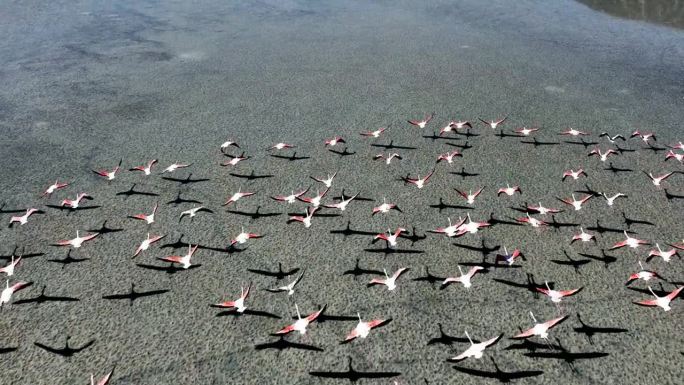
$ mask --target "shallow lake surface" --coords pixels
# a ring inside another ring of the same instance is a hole
[[[7,1],[0,4],[0,178],[3,221],[9,221],[10,211],[59,202],[85,191],[95,198],[85,204],[99,208],[71,213],[48,207],[25,226],[0,229],[0,255],[38,254],[22,261],[15,278],[35,282],[16,296],[19,301],[45,294],[80,299],[13,304],[0,314],[0,384],[86,384],[91,372],[100,377],[116,365],[111,384],[317,384],[348,381],[313,377],[310,372],[345,371],[351,356],[356,371],[400,373],[396,378],[362,379],[358,383],[399,384],[488,383],[485,374],[499,370],[531,375],[519,383],[676,383],[684,377],[682,370],[681,298],[668,313],[631,304],[649,294],[626,289],[623,284],[649,250],[608,252],[619,259],[611,262],[602,251],[621,239],[625,217],[654,222],[631,230],[661,245],[682,241],[684,174],[673,175],[667,182],[669,195],[653,186],[642,172],[683,171],[682,166],[633,138],[620,145],[637,150],[613,158],[614,166],[634,172],[608,172],[608,164],[586,156],[593,147],[557,134],[570,126],[593,133],[586,141],[608,146],[600,132],[628,136],[635,130],[658,133],[656,147],[684,140],[684,34],[680,2],[580,1],[381,1],[125,1]],[[616,210],[594,197],[587,211],[561,213],[557,219],[577,226],[542,232],[504,224],[456,240],[425,233],[460,217],[514,219],[520,206],[543,201],[546,206],[563,206],[556,198],[591,188],[629,195]],[[267,197],[311,186],[311,196],[320,186],[308,176],[320,176],[339,171],[331,196],[356,193],[377,202],[354,201],[341,216],[316,217],[310,231],[287,222],[287,213],[303,213],[305,204],[281,205]],[[501,269],[476,277],[470,291],[455,285],[444,290],[415,278],[458,274],[457,264],[480,262],[490,246],[520,247],[529,257],[519,269]],[[507,338],[532,324],[528,311],[545,320],[561,312],[570,316],[549,342],[581,356],[528,357]],[[451,119],[494,119],[509,116],[501,133],[523,126],[541,127],[533,142],[524,143],[477,123],[473,137],[432,138]],[[445,360],[463,351],[468,343],[427,344],[440,333],[439,324],[448,335],[484,339],[505,332],[505,337],[482,358],[456,365],[480,371],[479,377],[456,370]],[[371,236],[343,236],[345,227],[374,233],[402,225],[428,238],[403,244],[416,253],[379,254]],[[564,288],[585,288],[560,309],[530,293],[492,280],[525,283],[530,274]],[[268,345],[295,313],[295,302],[306,315],[325,304],[327,315],[344,317],[314,324],[306,335],[287,337],[296,346]],[[362,267],[377,271],[411,267],[395,292],[365,287],[371,276],[342,275],[358,261]],[[246,270],[277,270],[280,261],[284,270],[302,268],[306,273],[294,297],[263,291],[285,282]],[[102,226],[104,220],[109,228],[123,228],[71,252],[78,262],[58,263],[68,252],[50,244]],[[424,175],[434,167],[437,154],[461,148],[465,156],[454,165],[439,164],[431,186],[418,192],[398,182],[398,177]],[[199,243],[198,268],[169,274],[155,258],[186,252],[186,242]],[[251,282],[253,315],[234,316],[208,306],[232,297]],[[338,344],[356,324],[358,311],[365,320],[382,316],[393,320],[363,340]],[[218,165],[228,159],[218,149],[230,137],[252,158],[232,170]],[[127,171],[158,158],[157,173],[174,161],[193,165],[162,178]],[[601,234],[597,245],[568,244],[575,230],[600,225],[618,230]],[[473,189],[485,185],[486,197],[471,210],[464,207],[452,188]],[[241,251],[225,252],[229,241],[243,229],[266,234]],[[199,202],[215,211],[190,222],[177,217],[194,203],[176,203],[181,197]],[[675,257],[670,264],[653,263],[670,282],[684,282],[682,260]],[[68,334],[72,348],[96,342],[69,358],[50,354],[33,343],[62,347]],[[405,159],[387,169],[371,158],[392,143]],[[386,196],[404,209],[395,216],[370,216],[370,210]],[[127,292],[133,283],[138,291],[170,290],[130,302],[101,298]],[[130,257],[148,232],[167,237],[136,260]],[[327,151],[323,141],[342,134],[350,157]],[[148,211],[158,202],[157,222],[148,227],[126,217]],[[269,156],[265,149],[281,140],[299,146],[280,158]],[[583,323],[627,331],[587,336],[573,329],[580,328]],[[587,181],[560,182],[562,171],[586,166]],[[73,184],[49,199],[38,197],[55,178]],[[91,171],[116,167],[121,158],[123,171],[109,184]],[[507,183],[522,185],[523,195],[505,199],[494,192]],[[237,189],[258,193],[234,206],[220,206]],[[435,119],[422,131],[405,122],[435,112]],[[372,141],[357,134],[389,126],[386,137]],[[556,260],[591,260],[578,270]],[[475,179],[451,174],[462,168],[478,175]]]

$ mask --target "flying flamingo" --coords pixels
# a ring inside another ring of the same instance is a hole
[[[43,192],[42,196],[49,196],[56,191],[60,189],[62,189],[70,185],[68,184],[70,183],[59,183],[57,179],[52,185],[51,185]]]
[[[315,321],[325,309],[325,305],[319,310],[315,312],[310,314],[306,318],[301,318],[297,303],[295,305],[298,320],[292,324],[287,326],[283,328],[274,334],[281,335],[287,334],[293,331],[298,331],[302,335],[306,334],[306,330],[309,324]]]
[[[378,278],[374,278],[369,282],[368,286],[376,285],[378,284],[387,286],[388,291],[393,291],[397,286],[396,281],[402,274],[408,270],[408,268],[401,268],[394,272],[393,276],[388,276],[386,269],[383,269],[384,275],[385,275],[385,279]]]
[[[100,176],[105,178],[110,181],[115,179],[116,175],[119,170],[122,163],[122,159],[121,159],[117,166],[112,170],[111,171],[103,170],[93,170],[93,172]]]
[[[149,176],[152,172],[152,168],[155,163],[157,163],[157,159],[153,159],[144,166],[139,166],[129,169],[129,171],[140,171],[144,173],[144,175]]]
[[[34,208],[29,208],[24,215],[20,216],[12,216],[10,219],[10,225],[11,227],[13,223],[18,223],[21,225],[23,225],[27,223],[30,216],[35,213],[42,213],[42,211]]]
[[[609,250],[612,250],[621,248],[627,246],[635,249],[639,247],[641,245],[650,245],[649,241],[641,240],[636,238],[630,237],[626,231],[623,231],[624,234],[626,238],[624,241],[621,241],[614,244]]]
[[[529,338],[533,336],[538,336],[548,342],[548,334],[550,329],[551,329],[567,318],[567,315],[552,319],[548,321],[542,323],[538,323],[533,313],[530,311],[529,313],[535,325],[531,328],[516,335],[510,338],[517,339],[525,339]]]
[[[154,206],[151,214],[138,214],[131,216],[129,216],[129,218],[136,219],[144,221],[148,224],[150,224],[154,223],[155,219],[155,215],[157,211],[158,207],[158,204],[155,204]]]
[[[391,231],[388,227],[387,233],[381,233],[376,235],[374,239],[374,241],[380,239],[385,240],[390,248],[395,248],[397,245],[397,240],[400,234],[406,231],[406,229],[401,227],[400,227],[396,229],[394,233],[391,233]]]
[[[481,359],[486,348],[495,344],[504,336],[501,334],[488,340],[478,343],[474,343],[470,337],[467,331],[465,331],[465,334],[471,344],[469,348],[462,353],[457,356],[448,359],[448,361],[455,362],[459,362],[466,359],[471,357],[477,359]]]
[[[387,213],[391,210],[393,209],[401,212],[401,211],[397,206],[396,204],[387,203],[385,198],[383,196],[383,204],[373,208],[372,211],[372,215],[374,215],[377,213]]]
[[[657,306],[662,308],[665,312],[671,310],[671,306],[670,305],[671,301],[675,299],[684,288],[684,286],[680,286],[665,296],[661,297],[655,294],[650,286],[648,288],[651,293],[656,299],[638,301],[634,303],[639,305],[653,307]]]
[[[142,241],[142,242],[138,247],[136,250],[135,254],[132,256],[134,257],[138,256],[141,252],[146,250],[154,243],[165,237],[165,235],[151,237],[149,233],[148,233],[146,239]]]
[[[293,190],[290,195],[284,196],[286,195],[282,195],[272,196],[271,198],[277,201],[284,202],[291,204],[293,203],[299,198],[307,192],[308,192],[309,188],[308,186],[307,188],[296,193]]]
[[[462,270],[460,265],[457,265],[460,275],[459,277],[449,277],[445,279],[442,283],[442,289],[448,285],[453,282],[460,282],[464,288],[468,288],[472,286],[471,282],[471,278],[479,271],[484,270],[484,267],[480,266],[474,266],[470,268],[468,272],[464,274]]]
[[[359,321],[356,327],[346,336],[345,341],[350,341],[357,338],[361,338],[366,339],[372,329],[388,321],[385,319],[377,319],[369,321],[362,321],[360,314],[361,313],[357,313]]]
[[[459,195],[466,199],[468,204],[472,205],[475,201],[475,197],[476,199],[482,192],[485,187],[483,187],[479,189],[474,193],[470,189],[468,193],[463,192],[457,189],[455,189]]]
[[[182,265],[183,269],[187,269],[192,266],[191,259],[193,255],[197,249],[199,245],[194,246],[188,245],[189,249],[187,254],[183,256],[175,256],[161,257],[157,259],[159,259],[168,262],[180,264]]]
[[[434,112],[430,115],[425,117],[424,119],[420,120],[408,120],[408,124],[409,123],[422,129],[423,128],[434,118]]]
[[[99,235],[99,233],[88,234],[82,237],[79,236],[79,232],[80,231],[76,230],[76,238],[69,240],[60,240],[54,245],[59,246],[70,246],[74,248],[80,248],[84,242],[89,241],[93,239]]]
[[[243,313],[246,309],[245,301],[249,295],[251,287],[250,283],[247,288],[241,287],[241,294],[239,298],[235,300],[231,301],[224,301],[218,304],[212,305],[212,307],[225,308],[235,308],[238,313]]]
[[[292,221],[297,221],[303,223],[305,228],[309,228],[310,227],[312,222],[311,221],[313,217],[315,212],[319,209],[319,207],[311,208],[312,207],[307,207],[306,211],[306,215],[304,216],[294,215],[296,216],[290,216],[289,220]]]
[[[6,288],[0,292],[0,309],[4,303],[9,303],[13,294],[14,293],[32,284],[31,282],[27,282],[21,281],[16,283],[11,286],[9,284],[9,279],[6,282]]]

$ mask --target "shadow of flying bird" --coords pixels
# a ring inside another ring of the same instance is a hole
[[[491,358],[493,364],[495,368],[495,371],[485,371],[473,369],[457,366],[453,366],[454,369],[462,373],[478,377],[489,378],[495,379],[503,383],[507,383],[519,379],[540,376],[545,372],[538,370],[517,371],[509,372],[500,370],[493,358]]]
[[[14,301],[13,304],[24,304],[31,303],[42,304],[48,302],[72,302],[81,301],[77,298],[61,296],[50,296],[45,294],[46,286],[43,286],[40,295],[36,297]]]
[[[268,174],[256,175],[252,169],[250,173],[251,174],[246,174],[229,173],[231,176],[248,180],[248,181],[262,179],[270,178],[274,177],[274,175]]]
[[[604,168],[604,170],[612,172],[613,174],[617,174],[621,172],[631,172],[635,171],[633,169],[625,168],[619,168],[614,166],[612,162],[610,162],[609,165],[609,167]]]
[[[58,263],[62,264],[62,269],[64,269],[68,264],[77,263],[83,262],[88,260],[91,258],[75,258],[71,256],[71,249],[69,249],[66,256],[62,259],[48,259],[48,262]]]
[[[18,347],[0,347],[0,355],[7,354],[15,351],[18,350]]]
[[[467,141],[463,144],[453,143],[449,142],[445,143],[446,145],[454,147],[461,149],[461,151],[465,151],[474,147],[468,143],[470,142]]]
[[[176,198],[170,201],[166,202],[167,205],[172,205],[177,206],[184,203],[202,204],[202,202],[197,200],[189,199],[183,199],[181,196],[182,192],[179,190],[176,196]]]
[[[501,247],[500,245],[489,247],[486,244],[486,238],[483,236],[480,242],[481,246],[472,246],[464,244],[458,243],[453,243],[454,246],[468,250],[473,251],[480,253],[483,258],[492,253],[498,251]]]
[[[546,285],[537,283],[536,282],[532,273],[526,273],[527,277],[527,283],[519,283],[511,281],[495,278],[493,280],[502,284],[512,287],[524,289],[530,292],[534,295],[534,298],[538,298],[539,296],[538,288],[546,289]],[[554,282],[548,282],[549,288],[554,289]]]
[[[552,228],[556,231],[560,230],[562,228],[572,227],[576,227],[580,225],[578,223],[562,222],[558,222],[555,217],[555,215],[552,215],[552,220],[549,222],[547,222],[547,225]]]
[[[355,281],[357,277],[358,277],[362,275],[382,275],[383,271],[374,270],[361,268],[359,264],[360,260],[361,259],[357,258],[356,261],[355,267],[353,269],[344,271],[341,275],[353,275]]]
[[[34,342],[34,345],[50,353],[58,355],[65,357],[70,357],[78,353],[79,353],[93,345],[96,341],[94,339],[77,348],[70,347],[69,341],[71,337],[66,335],[66,340],[64,348],[54,348],[43,344],[38,342]]]
[[[380,379],[397,377],[402,374],[398,372],[361,372],[354,369],[352,365],[352,358],[348,357],[348,367],[347,371],[340,372],[326,371],[310,371],[309,375],[322,378],[341,379],[346,379],[353,383],[354,383],[361,379]]]
[[[458,175],[462,177],[462,179],[466,179],[468,177],[475,177],[481,175],[478,173],[470,173],[466,171],[465,172],[465,167],[462,167],[460,172],[449,172],[449,173],[454,175]]]
[[[19,247],[15,245],[15,246],[12,253],[8,255],[2,255],[0,256],[0,260],[9,261],[14,257],[21,256],[23,261],[24,260],[37,257],[39,257],[45,255],[45,253],[25,253],[25,249],[23,246],[21,254],[17,255],[17,251]]]
[[[393,140],[391,140],[389,144],[372,144],[369,146],[383,148],[387,150],[395,149],[412,150],[418,149],[415,147],[399,145],[395,145]]]
[[[412,241],[411,242],[411,246],[423,240],[427,239],[427,235],[418,235],[416,231],[416,227],[412,225],[412,231],[409,235],[409,233],[401,233],[398,237],[404,239]]]
[[[574,367],[575,361],[607,357],[610,353],[600,352],[572,352],[563,347],[559,340],[556,338],[560,351],[531,352],[523,353],[524,356],[532,358],[553,359],[561,360],[567,363],[573,371],[576,371]]]
[[[276,319],[281,319],[281,317],[272,313],[267,312],[253,309],[246,309],[242,312],[238,312],[236,308],[231,310],[222,311],[216,314],[216,317],[228,317],[226,316],[240,317],[244,315],[262,317]],[[210,305],[210,307],[220,307],[215,305]]]
[[[443,198],[439,197],[439,203],[437,204],[429,205],[429,207],[438,209],[440,214],[444,209],[465,210],[472,210],[475,208],[468,206],[467,206],[447,204],[443,202]]]
[[[581,325],[580,327],[575,327],[573,328],[576,333],[583,334],[586,336],[590,344],[594,345],[593,339],[594,334],[612,334],[625,333],[629,331],[627,329],[610,327],[596,327],[588,325],[583,322],[579,313],[577,313],[577,318]]]
[[[352,196],[351,195],[347,195],[345,191],[345,189],[344,188],[339,196],[337,196],[333,197],[333,200],[340,201],[348,198]],[[353,200],[356,201],[368,201],[373,202],[376,200],[366,197],[358,196]]]
[[[165,266],[145,264],[141,263],[137,263],[136,266],[146,269],[156,271],[164,272],[170,275],[175,274],[182,271],[192,270],[198,268],[202,266],[201,264],[193,264],[186,269],[179,265],[170,261],[169,264]]]
[[[0,207],[0,214],[9,214],[20,213],[24,213],[27,211],[24,209],[11,209],[7,210],[5,209],[6,203],[7,202],[3,202],[3,203]]]
[[[134,301],[138,299],[147,297],[161,295],[170,291],[168,290],[162,290],[140,291],[135,291],[135,284],[131,284],[131,288],[129,292],[120,294],[106,295],[102,297],[103,299],[114,300],[118,300],[129,299],[129,305],[132,306]]]
[[[139,196],[152,196],[156,197],[160,195],[152,192],[136,191],[135,188],[136,184],[134,183],[129,190],[118,192],[114,195],[118,196],[122,196],[126,197],[124,199],[128,198],[128,197],[136,195]]]
[[[535,148],[541,146],[549,146],[560,145],[560,142],[545,142],[539,141],[535,136],[532,141],[526,140],[521,140],[520,143],[528,144],[532,144]]]
[[[608,268],[610,264],[614,263],[618,260],[616,257],[612,256],[606,254],[605,249],[601,249],[601,252],[602,256],[600,256],[584,253],[577,253],[581,256],[595,260],[604,263],[604,267]]]
[[[283,351],[289,349],[311,351],[319,352],[323,352],[324,349],[311,345],[293,342],[286,340],[284,336],[279,336],[277,340],[270,342],[259,344],[254,345],[255,350],[268,350],[273,349],[278,350],[278,354]]]
[[[625,224],[627,225],[628,229],[630,229],[633,224],[639,224],[644,225],[655,226],[655,224],[649,221],[636,219],[628,218],[625,213],[623,210],[622,215]]]
[[[330,233],[333,234],[342,234],[346,240],[347,235],[348,236],[356,235],[363,236],[373,236],[373,237],[378,234],[375,232],[369,231],[355,230],[351,229],[351,221],[348,221],[346,228],[341,230],[331,230]]]
[[[636,152],[636,150],[635,149],[620,147],[619,145],[615,144],[615,146],[614,150],[616,151],[621,155],[622,155],[627,152]]]
[[[94,232],[102,235],[105,234],[114,233],[124,231],[124,229],[122,228],[111,228],[107,227],[107,220],[105,220],[102,225],[99,229],[95,229],[87,230],[89,232]]]
[[[587,227],[587,230],[594,231],[600,234],[603,234],[607,232],[610,233],[623,234],[624,229],[620,229],[612,228],[605,227],[600,224],[600,220],[596,218],[596,226],[591,226]],[[635,233],[631,231],[627,231],[628,234],[633,234]]]
[[[329,151],[340,156],[341,157],[354,155],[357,153],[355,152],[349,152],[347,147],[345,146],[343,150],[341,151],[330,148],[327,150]]]
[[[279,216],[283,214],[278,212],[266,213],[260,213],[260,210],[261,206],[257,206],[256,210],[254,212],[250,212],[233,210],[226,210],[226,212],[237,215],[244,216],[248,217],[253,220],[257,220],[261,218]]]
[[[183,240],[184,234],[181,234],[177,241],[176,242],[168,243],[164,244],[160,246],[160,249],[169,248],[173,250],[189,247],[187,246],[191,243],[185,242]]]
[[[173,182],[177,182],[181,185],[191,184],[205,182],[211,180],[208,178],[200,178],[192,179],[192,173],[190,173],[186,178],[164,177],[162,177],[162,179]]]
[[[269,156],[276,158],[283,159],[290,161],[296,161],[310,159],[310,157],[308,156],[301,156],[297,157],[297,152],[295,151],[292,155],[288,156],[277,154],[270,154]]]
[[[503,129],[500,129],[499,133],[493,135],[499,137],[499,139],[502,139],[506,137],[519,138],[520,138],[520,135],[516,134],[514,134],[504,133]]]
[[[565,143],[575,145],[581,145],[586,149],[591,146],[594,146],[599,144],[598,142],[594,142],[588,141],[590,142],[585,141],[584,138],[581,138],[579,142],[573,141],[562,141]]]
[[[274,272],[265,270],[251,269],[246,270],[252,273],[270,277],[274,277],[277,280],[281,280],[300,271],[300,268],[295,268],[286,272],[282,268],[282,263],[278,262],[278,270]]]
[[[424,281],[430,283],[434,290],[435,288],[436,290],[435,284],[437,283],[441,284],[446,278],[447,277],[439,277],[432,275],[429,271],[429,267],[424,265],[425,275],[426,276],[418,277],[411,280],[415,281],[420,282]],[[381,272],[377,275],[380,275],[384,272]]]
[[[565,249],[563,252],[566,258],[565,260],[552,259],[551,262],[558,265],[563,266],[572,266],[576,273],[581,275],[579,268],[591,262],[591,259],[580,259],[576,260],[572,259]]]
[[[667,200],[684,199],[684,195],[674,194],[669,192],[667,188],[664,189],[665,196]]]
[[[443,326],[440,322],[436,325],[438,325],[440,336],[435,338],[430,339],[427,343],[428,346],[436,344],[440,344],[450,346],[455,342],[462,343],[469,343],[469,340],[465,337],[454,337],[447,334],[443,331]],[[481,341],[473,339],[473,343],[480,343]]]

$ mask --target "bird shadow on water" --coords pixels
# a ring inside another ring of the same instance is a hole
[[[246,309],[242,312],[239,312],[235,309],[230,310],[222,311],[216,314],[216,317],[226,317],[231,316],[236,318],[244,316],[255,316],[276,319],[281,319],[281,317],[275,314],[264,311],[257,310],[253,309]],[[210,307],[214,307],[221,308],[220,306],[214,305],[210,305]]]
[[[597,334],[615,334],[624,333],[628,332],[628,329],[612,327],[599,327],[591,326],[582,321],[581,317],[579,313],[577,313],[577,318],[581,326],[572,328],[577,334],[584,334],[587,338],[589,343],[594,345],[593,336]]]
[[[122,191],[115,194],[117,196],[123,196],[124,198],[125,199],[132,196],[152,196],[156,197],[160,195],[152,192],[148,192],[135,190],[136,184],[134,183],[129,190]]]
[[[324,349],[311,345],[300,343],[292,342],[287,340],[284,336],[280,336],[277,340],[254,345],[255,350],[277,350],[279,355],[282,351],[290,349],[310,351],[317,352],[323,352]]]
[[[455,342],[460,343],[469,343],[468,339],[464,337],[457,337],[451,336],[447,334],[443,331],[443,325],[440,323],[438,323],[439,333],[439,337],[431,338],[427,343],[428,346],[436,344],[440,344],[450,346]],[[473,341],[475,344],[482,342],[474,339]]]
[[[437,204],[429,205],[429,207],[438,209],[440,214],[443,210],[447,209],[462,210],[473,210],[474,208],[472,207],[459,205],[449,204],[443,202],[443,198],[439,197],[439,203]]]
[[[254,269],[247,269],[249,272],[260,275],[277,278],[277,280],[281,280],[296,273],[300,271],[300,268],[295,268],[291,270],[285,271],[282,268],[282,263],[278,262],[278,271],[273,271]]]
[[[346,228],[339,230],[331,230],[330,233],[333,234],[342,234],[345,238],[348,236],[356,235],[365,236],[374,236],[378,234],[375,232],[370,231],[354,230],[351,227],[351,221],[348,221],[347,224]]]
[[[373,372],[364,372],[355,370],[352,365],[352,358],[348,357],[348,370],[339,372],[331,371],[310,371],[308,375],[321,378],[342,379],[346,379],[353,383],[358,381],[361,379],[380,379],[397,377],[402,374],[398,372],[383,372],[379,371]]]
[[[233,210],[226,210],[226,212],[237,215],[249,217],[250,219],[257,220],[261,218],[264,218],[278,216],[282,215],[283,214],[278,212],[262,213],[260,212],[261,206],[257,206],[256,210],[253,212],[249,212]]]
[[[292,162],[295,161],[306,160],[311,158],[308,156],[297,156],[297,152],[295,152],[290,156],[288,156],[276,154],[271,154],[268,156],[275,158],[287,160]]]
[[[382,275],[383,271],[368,269],[363,268],[359,266],[360,259],[358,258],[357,257],[355,266],[353,269],[347,270],[342,273],[342,275],[353,275],[355,280],[356,280],[356,278],[362,275]]]
[[[188,267],[187,269],[177,265],[177,264],[170,262],[165,266],[145,264],[141,263],[137,263],[136,266],[149,270],[163,272],[170,275],[175,274],[179,272],[192,270],[200,267],[202,264],[194,264]]]
[[[15,246],[12,253],[7,255],[0,255],[0,260],[9,261],[14,257],[20,256],[23,260],[38,257],[45,255],[45,253],[25,253],[24,248],[22,248],[22,253],[18,255],[17,254],[17,250],[20,248],[17,246]]]
[[[568,364],[573,372],[578,372],[574,365],[575,361],[603,358],[609,356],[610,353],[593,351],[591,352],[572,352],[562,346],[557,337],[556,341],[561,351],[528,352],[523,354],[524,356],[532,358],[551,359],[561,360]]]
[[[130,292],[120,294],[106,295],[101,298],[111,300],[122,300],[129,299],[129,305],[133,307],[133,302],[138,299],[152,296],[156,296],[164,294],[171,290],[161,290],[139,291],[135,291],[135,284],[131,284]]]
[[[45,294],[46,286],[43,286],[40,294],[36,297],[14,301],[13,304],[26,304],[30,303],[41,304],[48,302],[75,302],[80,301],[78,298],[62,296],[51,296]]]
[[[466,374],[478,377],[495,379],[503,383],[507,383],[519,379],[540,376],[545,372],[538,370],[529,370],[513,371],[509,372],[501,370],[492,357],[491,360],[495,369],[494,371],[485,371],[467,368],[459,366],[453,366],[453,369]]]
[[[440,277],[432,275],[429,271],[429,267],[428,266],[424,266],[425,274],[425,276],[414,278],[413,281],[422,282],[427,282],[434,288],[432,289],[436,289],[435,285],[436,283],[440,283],[440,284],[447,278],[445,277]],[[378,275],[380,275],[384,272],[379,272]]]
[[[69,341],[71,337],[70,336],[66,336],[65,344],[63,348],[56,348],[48,346],[38,342],[34,342],[34,345],[48,352],[53,354],[58,355],[65,357],[70,357],[74,355],[83,351],[93,345],[96,341],[95,339],[91,340],[83,345],[79,347],[75,348],[70,346]]]
[[[355,152],[350,152],[346,146],[342,151],[337,150],[333,149],[328,149],[330,152],[338,155],[341,157],[349,156],[354,155],[357,153]]]
[[[66,268],[66,266],[73,263],[77,263],[84,262],[90,260],[90,258],[75,258],[71,256],[71,249],[67,250],[67,254],[64,258],[60,259],[48,259],[48,262],[57,263],[62,264],[62,269]]]
[[[166,202],[167,205],[172,205],[177,206],[184,203],[187,203],[202,204],[202,202],[197,200],[191,199],[185,199],[181,197],[182,192],[178,191],[176,198],[170,201]]]

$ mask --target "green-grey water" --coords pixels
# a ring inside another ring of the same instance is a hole
[[[478,360],[467,360],[458,366],[492,372],[491,356],[503,371],[539,370],[544,372],[519,383],[639,383],[676,384],[682,377],[681,298],[668,313],[631,304],[649,295],[625,289],[624,282],[649,250],[608,252],[619,259],[610,265],[594,260],[577,270],[551,260],[586,259],[580,253],[598,256],[623,235],[602,233],[596,245],[568,244],[577,227],[555,231],[501,225],[456,240],[433,236],[404,247],[423,254],[380,254],[364,252],[372,238],[331,233],[346,227],[372,232],[403,226],[422,234],[468,213],[476,220],[520,217],[512,208],[541,200],[546,206],[561,207],[556,198],[589,188],[629,194],[612,209],[599,198],[591,199],[586,210],[560,213],[557,221],[624,229],[623,216],[655,222],[655,226],[633,225],[638,235],[663,245],[682,241],[682,199],[669,199],[640,172],[682,171],[682,166],[632,139],[622,145],[639,150],[612,158],[613,164],[636,172],[612,174],[582,146],[566,144],[557,133],[570,126],[592,132],[591,140],[608,147],[600,132],[629,134],[636,129],[657,132],[659,147],[682,140],[684,34],[673,17],[653,24],[573,1],[262,1],[101,1],[5,2],[0,5],[0,144],[3,211],[41,205],[46,214],[32,217],[27,225],[0,229],[0,254],[45,253],[23,261],[13,278],[35,282],[13,300],[36,298],[44,285],[48,295],[77,297],[80,301],[13,304],[0,312],[0,348],[18,347],[0,356],[0,384],[86,384],[91,373],[101,376],[117,365],[111,384],[303,384],[336,383],[310,376],[310,371],[344,371],[351,356],[356,370],[400,372],[399,384],[486,383],[490,380],[457,372],[445,359],[465,350],[467,344],[427,344],[439,335],[438,322],[449,335],[462,337],[465,330],[480,340],[505,332],[505,338]],[[526,273],[556,282],[558,288],[585,287],[561,309],[571,317],[550,335],[571,352],[608,352],[606,357],[572,362],[527,357],[506,338],[532,325],[528,311],[545,320],[558,313],[548,301],[492,280],[526,282]],[[352,202],[341,217],[317,217],[309,230],[286,222],[287,213],[303,213],[304,204],[280,205],[267,197],[316,184],[308,176],[321,176],[339,171],[330,195],[357,192],[378,202],[384,197],[399,204],[404,212],[371,217],[372,201]],[[256,349],[293,316],[295,301],[305,314],[326,303],[328,314],[393,319],[364,340],[339,345],[356,321],[328,321],[312,325],[307,335],[287,338],[325,351]],[[479,246],[520,247],[528,257],[520,269],[501,269],[475,277],[470,291],[454,285],[443,291],[413,279],[424,276],[426,265],[435,276],[456,275],[458,263],[482,261],[481,253],[453,245]],[[504,131],[524,125],[541,127],[536,139],[561,145],[532,146],[478,124],[475,137],[433,140],[428,137],[452,119],[492,119],[509,115]],[[203,244],[195,259],[202,267],[172,274],[141,268],[135,264],[159,265],[155,258],[187,250],[153,247],[135,260],[130,257],[147,232],[167,235],[160,245],[181,241]],[[104,234],[71,254],[88,260],[63,266],[48,260],[66,257],[66,251],[49,244],[101,226],[103,221],[123,232]],[[293,298],[264,292],[278,282],[246,269],[276,270],[279,261],[285,269],[306,268],[306,275]],[[359,258],[362,267],[377,270],[410,267],[394,292],[364,286],[371,277],[343,275]],[[221,316],[209,304],[235,297],[250,281],[254,288],[247,306],[282,318]],[[472,146],[454,166],[437,165],[437,173],[424,190],[405,187],[397,178],[431,171],[437,155],[467,143]],[[156,173],[175,161],[193,165],[170,176],[210,180],[185,184],[126,171],[157,158]],[[70,213],[44,207],[83,191],[101,208]],[[217,148],[230,137],[252,158],[231,170],[218,166],[226,159]],[[472,189],[488,186],[474,210],[432,207],[440,202],[463,205],[453,188]],[[194,204],[169,205],[179,194],[211,208],[215,213],[179,223],[178,214]],[[94,345],[70,358],[54,357],[33,343],[61,347],[67,334],[73,347],[95,339]],[[265,234],[241,252],[221,252],[242,227]],[[107,301],[102,296],[126,292],[133,282],[140,291],[163,289],[169,293],[134,301]],[[387,167],[371,160],[389,141],[416,149],[398,149],[404,159]],[[238,188],[258,194],[241,200],[231,211],[281,214],[257,219],[227,211],[221,204]],[[270,157],[264,149],[279,141],[296,143],[301,162]],[[626,333],[595,335],[591,341],[572,329],[580,326],[577,313],[591,326],[626,328]],[[682,282],[682,262],[675,257],[671,263],[652,262],[669,281]],[[342,134],[352,155],[340,157],[324,148],[323,140]],[[148,211],[156,201],[161,207],[150,228],[125,216]],[[124,170],[109,184],[90,170],[114,167],[122,157]],[[562,171],[583,166],[590,173],[585,181],[559,182]],[[48,200],[38,196],[56,178],[73,184]],[[508,183],[522,185],[524,195],[497,199],[495,189]],[[679,173],[664,182],[671,194],[684,195],[684,177]],[[434,111],[436,119],[423,131],[405,123]],[[391,126],[382,139],[365,140],[357,133]],[[135,190],[157,193],[158,197],[116,195],[136,184]],[[275,177],[250,181],[229,175],[252,172]],[[464,179],[448,172],[462,167],[480,176]],[[390,378],[359,383],[392,383]]]

